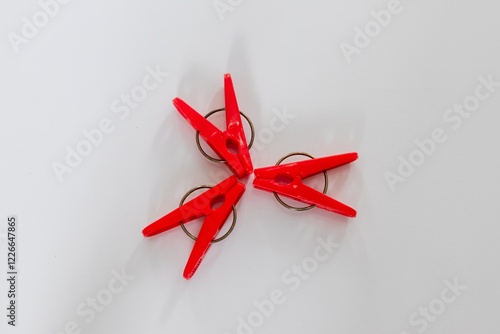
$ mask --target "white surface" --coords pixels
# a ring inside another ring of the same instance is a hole
[[[380,33],[348,63],[340,48],[342,42],[353,44],[355,29],[373,21],[369,11],[387,8],[388,1],[256,1],[231,1],[235,6],[220,19],[211,1],[73,1],[65,6],[16,54],[7,38],[8,32],[21,33],[22,17],[31,17],[41,8],[33,1],[1,3],[1,88],[2,92],[0,232],[5,233],[7,215],[16,214],[19,220],[19,293],[18,328],[6,327],[4,312],[1,325],[9,333],[60,333],[74,321],[82,333],[238,333],[238,318],[259,320],[253,302],[268,299],[274,290],[282,291],[284,300],[259,327],[239,333],[499,333],[500,226],[496,204],[499,197],[500,88],[482,103],[456,130],[442,118],[446,110],[475,92],[480,75],[500,81],[499,1],[401,1],[402,9]],[[140,235],[143,227],[176,207],[184,192],[197,185],[217,182],[222,167],[208,162],[196,150],[193,131],[174,109],[170,100],[178,95],[203,113],[223,105],[223,73],[232,73],[239,104],[255,123],[260,149],[253,152],[255,167],[269,166],[286,153],[303,150],[318,157],[357,150],[361,159],[331,173],[330,195],[358,209],[358,218],[350,220],[318,209],[299,214],[285,210],[267,193],[254,190],[250,178],[238,211],[238,225],[229,239],[212,247],[193,279],[186,282],[181,275],[193,243],[178,229],[147,240]],[[82,130],[94,128],[107,117],[116,128],[60,183],[51,168],[53,161],[64,162],[67,146],[74,148],[83,139]],[[417,147],[413,141],[430,137],[434,128],[442,128],[447,138],[404,183],[398,183],[392,193],[383,173],[397,171],[400,156],[407,158]],[[112,111],[111,103],[143,82],[147,66],[170,73],[124,120]],[[320,239],[330,237],[341,245],[296,289],[281,276],[313,255]],[[104,296],[109,283],[122,268],[135,277],[93,320],[76,312],[89,297]],[[286,110],[296,118],[268,139],[275,110]],[[442,309],[441,292],[454,279],[467,287]],[[430,321],[417,314],[430,304],[441,313]],[[1,240],[1,263],[5,263],[5,240]],[[1,304],[6,304],[5,283],[2,279]]]

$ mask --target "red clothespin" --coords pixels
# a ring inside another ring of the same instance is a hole
[[[150,237],[179,226],[181,222],[185,223],[204,216],[206,217],[200,231],[185,267],[183,275],[185,279],[190,279],[194,274],[204,257],[214,239],[228,218],[231,212],[241,197],[245,190],[245,185],[237,181],[236,176],[231,176],[173,211],[144,228],[142,232],[145,237]],[[224,202],[218,207],[213,209],[214,204],[221,200]]]
[[[277,193],[308,204],[349,217],[356,217],[356,211],[352,208],[306,185],[302,181],[303,179],[322,172],[331,169],[344,165],[356,160],[358,156],[356,152],[344,154],[290,163],[269,167],[257,169],[254,172],[256,177],[253,182],[254,187],[265,190]]]
[[[174,105],[182,116],[199,132],[201,136],[220,158],[224,160],[226,164],[230,169],[238,178],[242,178],[252,173],[253,168],[241,119],[240,112],[237,102],[232,81],[230,74],[225,74],[224,79],[225,104],[226,118],[226,131],[221,131],[217,128],[209,121],[197,112],[185,102],[178,97],[173,100]]]

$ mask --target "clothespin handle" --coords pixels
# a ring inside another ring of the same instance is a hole
[[[201,228],[197,239],[185,267],[183,275],[185,279],[189,279],[193,276],[204,257],[220,230],[224,225],[232,211],[234,205],[239,201],[245,190],[245,185],[241,183],[237,182],[224,196],[222,205],[211,212],[205,220]]]
[[[356,210],[324,194],[302,183],[301,179],[297,177],[286,189],[282,187],[273,187],[273,191],[277,193],[310,205],[314,205],[319,208],[349,217],[356,217],[357,213]]]
[[[274,178],[279,175],[291,178],[298,176],[302,179],[312,176],[324,171],[339,167],[354,161],[358,158],[358,154],[354,152],[318,158],[314,158],[314,159],[288,163],[280,165],[257,169],[254,171],[256,178]]]
[[[177,97],[173,99],[173,103],[176,108],[181,115],[188,121],[195,130],[199,131],[202,138],[210,144],[215,137],[222,136],[222,132],[216,127],[208,120],[200,114],[184,101]]]
[[[218,196],[224,196],[233,187],[238,183],[237,180],[234,176],[231,176],[226,179],[215,186],[209,189],[161,218],[152,223],[142,230],[145,237],[150,237],[179,226],[180,222],[186,223],[198,218],[211,215],[214,211],[211,207],[211,202]],[[237,201],[235,197],[229,197],[227,201]]]

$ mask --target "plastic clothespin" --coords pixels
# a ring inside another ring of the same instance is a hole
[[[237,181],[236,176],[231,176],[173,211],[144,228],[142,232],[145,237],[150,237],[179,226],[181,222],[185,223],[204,216],[206,217],[200,231],[185,267],[183,275],[185,279],[189,279],[193,276],[204,257],[214,239],[227,220],[231,212],[241,197],[245,190],[245,185]],[[221,199],[223,202],[219,207],[213,208]]]
[[[241,119],[240,112],[237,102],[232,81],[230,74],[225,74],[224,79],[225,106],[226,116],[226,131],[221,131],[181,99],[177,97],[173,100],[173,104],[182,116],[199,132],[201,136],[219,157],[224,160],[226,164],[229,168],[239,179],[252,174],[253,168]]]
[[[260,189],[274,192],[311,205],[349,217],[356,217],[356,211],[352,208],[304,184],[302,180],[306,178],[322,172],[331,169],[344,165],[356,160],[358,157],[357,153],[348,153],[344,154],[290,163],[269,167],[257,169],[254,172],[256,177],[253,182],[254,187]]]

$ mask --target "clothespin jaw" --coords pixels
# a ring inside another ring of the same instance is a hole
[[[194,274],[217,234],[223,226],[228,218],[233,208],[238,202],[245,190],[245,185],[237,181],[236,176],[231,176],[194,198],[168,214],[152,223],[142,230],[145,237],[150,237],[179,226],[181,222],[186,223],[198,218],[205,216],[205,219],[188,260],[184,272],[184,277],[187,279],[191,278]],[[217,207],[215,207],[219,202],[223,202]]]
[[[322,172],[331,169],[344,165],[356,160],[358,157],[357,153],[348,153],[344,154],[296,162],[275,166],[257,169],[254,171],[255,177],[253,183],[254,187],[260,189],[277,193],[302,202],[311,205],[349,217],[356,217],[356,211],[352,208],[304,184],[303,179]]]
[[[232,81],[230,74],[225,74],[224,79],[224,85],[226,112],[226,131],[220,131],[209,121],[181,99],[177,97],[173,100],[173,104],[182,116],[191,124],[193,128],[199,131],[200,135],[220,158],[224,160],[229,169],[239,178],[246,177],[252,173],[253,167],[249,152],[239,109]]]

